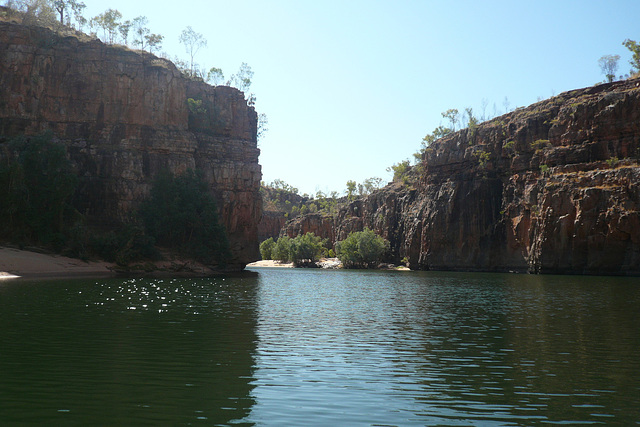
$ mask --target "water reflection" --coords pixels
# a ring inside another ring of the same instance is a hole
[[[254,402],[251,396],[255,346],[255,277],[200,280],[135,280],[33,282],[10,282],[0,287],[0,372],[0,417],[2,425],[21,424],[54,425],[186,425],[200,421],[215,424],[226,424],[246,416]]]
[[[242,424],[273,425],[474,425],[602,424],[637,425],[640,419],[640,290],[637,279],[442,273],[325,271],[262,268],[256,275],[202,280],[111,280],[105,281],[5,282],[0,287],[0,425],[219,425]]]
[[[275,425],[288,424],[483,425],[526,425],[550,423],[588,424],[614,421],[625,426],[639,421],[640,381],[635,355],[640,349],[638,309],[640,291],[633,280],[618,279],[436,273],[324,272],[277,270],[261,272],[258,299],[258,344],[253,395],[256,402],[247,421]]]

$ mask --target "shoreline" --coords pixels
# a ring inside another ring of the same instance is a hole
[[[272,260],[262,260],[254,262],[253,262],[246,265],[246,267],[259,267],[280,268],[294,268],[294,267],[293,263],[282,263],[278,261]]]
[[[76,278],[87,277],[106,277],[115,276],[116,272],[113,269],[114,264],[98,261],[85,261],[58,255],[48,254],[23,250],[7,247],[0,247],[0,280],[4,280],[22,278],[63,278],[72,277]]]
[[[103,261],[86,261],[54,254],[49,254],[7,247],[0,247],[0,283],[7,280],[18,279],[53,279],[76,278],[113,277],[125,275],[173,276],[186,277],[199,277],[208,276],[214,273],[203,266],[191,265],[191,262],[172,259],[162,262],[157,270],[144,272],[136,270],[125,271],[117,267],[116,264]],[[295,268],[293,263],[284,263],[273,260],[260,260],[246,265],[247,268],[253,267],[264,268]],[[319,263],[319,268],[330,269],[341,268],[341,264],[337,258],[322,259]],[[397,267],[393,270],[410,270],[405,267]]]

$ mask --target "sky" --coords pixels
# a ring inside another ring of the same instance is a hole
[[[86,0],[85,18],[95,16],[110,8],[120,10],[124,20],[146,15],[151,32],[164,35],[162,50],[171,58],[189,59],[184,47],[179,42],[179,35],[188,25],[204,36],[208,45],[196,53],[195,61],[203,68],[220,67],[228,78],[245,61],[255,73],[250,91],[256,95],[256,111],[267,115],[269,129],[258,142],[264,183],[280,179],[310,195],[335,191],[343,194],[350,179],[359,183],[376,176],[387,182],[393,175],[386,169],[418,152],[422,138],[440,124],[447,124],[441,113],[453,107],[461,111],[470,106],[479,115],[493,116],[569,90],[590,86],[605,80],[597,61],[604,55],[620,55],[618,74],[629,73],[631,54],[621,43],[628,38],[640,41],[640,0],[495,0],[383,0],[187,0],[182,2],[154,0]]]

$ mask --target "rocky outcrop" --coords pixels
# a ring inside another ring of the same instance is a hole
[[[81,177],[82,213],[97,222],[108,223],[124,220],[148,193],[154,177],[165,169],[177,174],[189,169],[201,169],[218,203],[221,218],[230,240],[233,256],[232,265],[239,268],[259,258],[257,228],[262,212],[259,190],[261,171],[258,161],[259,152],[256,141],[257,114],[247,103],[242,92],[230,87],[215,87],[185,79],[171,62],[146,53],[108,45],[81,35],[60,36],[45,28],[0,22],[0,136],[5,139],[19,134],[29,135],[50,131],[64,144]]]
[[[275,211],[264,211],[260,222],[258,226],[258,236],[260,243],[270,238],[277,239],[287,219],[283,212]]]
[[[394,184],[341,209],[334,219],[331,233],[340,241],[350,232],[370,227],[391,242],[391,261],[396,262],[406,257],[414,269],[590,274],[640,274],[640,78],[568,92],[483,123],[474,129],[465,129],[436,141],[424,152],[421,179],[412,187]],[[298,227],[292,223],[286,226],[285,234]]]
[[[312,233],[317,236],[321,236],[323,239],[327,239],[331,242],[336,241],[335,236],[334,219],[330,214],[318,213],[317,212],[300,216],[287,223],[285,227],[281,230],[281,235],[287,235],[290,237]]]

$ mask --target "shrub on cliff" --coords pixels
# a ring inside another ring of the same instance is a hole
[[[389,249],[389,242],[376,234],[371,230],[366,227],[364,231],[350,233],[346,239],[336,243],[336,248],[337,256],[340,260],[345,268],[373,268],[381,261],[383,256]]]
[[[199,260],[206,263],[224,265],[230,254],[229,243],[224,229],[219,222],[216,204],[213,198],[209,195],[207,185],[198,171],[189,170],[185,173],[176,177],[169,173],[162,173],[156,179],[151,190],[149,199],[144,202],[140,210],[140,214],[148,234],[156,239],[158,245],[179,249]]]

